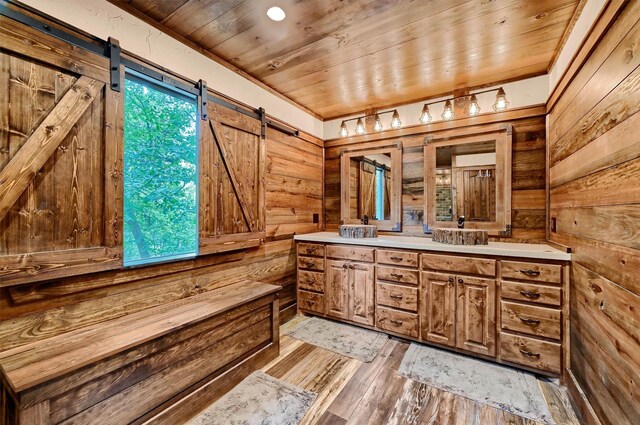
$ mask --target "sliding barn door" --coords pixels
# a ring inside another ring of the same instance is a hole
[[[122,94],[110,89],[109,60],[77,48],[4,17],[0,17],[0,38],[2,42],[0,53],[0,282],[2,286],[117,268],[121,267],[122,141]]]
[[[208,111],[209,120],[202,121],[200,155],[200,254],[205,254],[238,249],[259,245],[265,236],[265,141],[261,136],[261,121],[209,102]]]

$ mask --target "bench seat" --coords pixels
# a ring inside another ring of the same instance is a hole
[[[111,424],[129,423],[148,414],[161,405],[231,364],[269,347],[278,351],[278,286],[257,282],[245,281],[193,296],[5,351],[0,354],[0,369],[2,373],[4,406],[6,412],[13,405],[16,414],[5,413],[17,424],[92,423]]]

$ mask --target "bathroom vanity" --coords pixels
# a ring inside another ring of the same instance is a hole
[[[569,267],[571,255],[545,244],[528,244],[491,242],[487,245],[457,246],[437,243],[428,238],[400,236],[385,236],[369,239],[346,239],[330,231],[297,236],[297,290],[299,311],[330,318],[382,331],[386,333],[554,376],[562,375],[568,356]]]

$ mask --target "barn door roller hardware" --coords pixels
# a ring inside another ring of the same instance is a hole
[[[201,79],[197,82],[197,87],[199,91],[200,104],[201,112],[201,120],[208,120],[207,93],[207,82]]]
[[[261,107],[257,110],[260,118],[261,124],[261,138],[264,139],[266,138],[266,125],[267,127],[265,109]]]
[[[119,92],[121,91],[120,82],[120,65],[121,61],[120,56],[121,49],[120,48],[119,42],[116,38],[109,37],[105,46],[105,56],[109,57],[110,63],[110,86],[112,90]]]

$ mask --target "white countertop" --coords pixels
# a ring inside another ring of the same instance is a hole
[[[384,248],[395,248],[467,254],[493,255],[498,256],[571,261],[571,254],[559,250],[545,244],[509,243],[503,242],[491,242],[487,245],[451,245],[433,242],[431,238],[425,237],[393,236],[382,235],[376,238],[343,238],[336,232],[319,232],[294,236],[295,241],[300,241],[354,245],[368,246]]]

